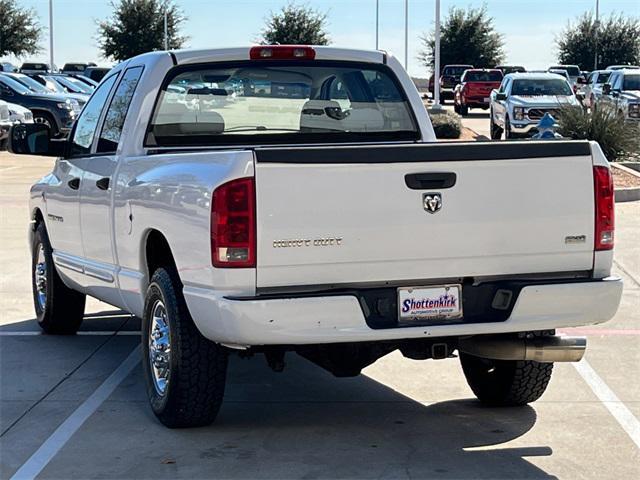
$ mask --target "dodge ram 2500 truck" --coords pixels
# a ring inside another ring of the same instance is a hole
[[[377,359],[397,349],[411,359],[446,359],[458,352],[467,381],[480,401],[495,405],[521,405],[536,400],[548,385],[554,361],[579,361],[585,350],[585,338],[555,336],[555,328],[605,323],[617,312],[623,282],[611,276],[614,236],[613,184],[607,162],[597,143],[562,141],[532,142],[438,143],[418,92],[397,59],[384,52],[301,46],[263,46],[247,48],[147,53],[124,62],[107,73],[78,118],[67,141],[51,140],[46,125],[18,125],[11,130],[12,152],[59,156],[52,172],[32,186],[30,202],[33,293],[37,320],[46,333],[73,334],[81,324],[87,294],[142,318],[143,368],[152,410],[169,427],[204,425],[214,421],[223,399],[229,354],[262,354],[275,370],[283,369],[285,352],[295,352],[339,376],[353,376]]]

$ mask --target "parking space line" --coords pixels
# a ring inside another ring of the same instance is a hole
[[[138,336],[141,334],[140,331],[117,331],[80,331],[76,333],[76,335],[83,336]],[[38,336],[45,335],[40,331],[0,331],[0,336]]]
[[[75,433],[112,393],[140,362],[140,347],[136,347],[116,369],[52,434],[18,470],[10,479],[13,480],[34,479],[64,446]]]
[[[575,368],[583,379],[602,403],[625,431],[638,448],[640,448],[640,422],[608,386],[585,359],[581,361],[573,364]]]

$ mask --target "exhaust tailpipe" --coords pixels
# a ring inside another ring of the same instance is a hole
[[[581,360],[586,350],[586,337],[549,336],[517,339],[486,335],[488,336],[477,336],[460,339],[458,348],[460,352],[484,358],[499,360],[530,360],[543,363],[560,362],[577,362]]]

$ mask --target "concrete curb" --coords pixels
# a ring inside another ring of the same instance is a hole
[[[640,187],[631,187],[627,188],[623,188],[615,189],[615,195],[614,193],[615,202],[618,203],[634,201],[640,200]],[[628,167],[619,164],[611,163],[611,167],[618,169],[627,173],[640,179],[640,173]]]

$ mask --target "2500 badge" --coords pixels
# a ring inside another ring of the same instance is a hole
[[[342,242],[342,237],[322,237],[324,238],[308,239],[299,239],[277,240],[273,240],[273,248],[281,248],[304,247],[313,247],[336,246],[341,246]]]

